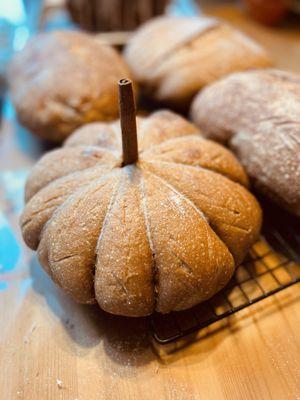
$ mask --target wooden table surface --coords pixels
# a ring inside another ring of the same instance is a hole
[[[29,400],[104,400],[116,399],[167,400],[252,399],[295,400],[300,398],[300,296],[298,284],[239,313],[224,322],[218,329],[210,330],[206,336],[181,346],[166,347],[154,345],[150,337],[147,321],[142,319],[123,319],[107,315],[95,307],[80,306],[75,304],[55,286],[41,269],[34,254],[22,244],[18,227],[18,215],[21,209],[20,195],[27,169],[39,155],[41,143],[13,124],[13,115],[8,112],[0,134],[1,201],[0,206],[3,212],[0,217],[0,290],[0,400],[24,399]],[[210,7],[208,11],[231,21],[266,46],[279,67],[300,72],[300,32],[296,28],[274,29],[259,26],[248,19],[242,12],[227,5],[223,7]]]

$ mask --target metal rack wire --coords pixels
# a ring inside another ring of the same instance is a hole
[[[208,301],[184,312],[176,312],[165,315],[154,314],[151,320],[154,339],[161,344],[168,344],[200,330],[274,294],[290,286],[300,282],[300,233],[299,222],[296,218],[281,211],[269,204],[264,202],[265,207],[265,220],[261,238],[252,248],[244,263],[237,269],[235,275],[225,289]]]

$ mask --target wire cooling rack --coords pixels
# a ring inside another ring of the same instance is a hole
[[[166,315],[154,314],[151,320],[153,336],[156,341],[161,344],[167,344],[200,330],[274,294],[300,281],[300,221],[295,218],[264,201],[264,217],[265,221],[260,239],[252,248],[243,264],[237,268],[235,275],[226,288],[208,301],[186,311],[170,313]]]

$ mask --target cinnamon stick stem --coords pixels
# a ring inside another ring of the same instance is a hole
[[[135,163],[138,158],[137,128],[136,127],[136,113],[135,106],[132,83],[129,79],[121,79],[119,82],[119,104],[120,120],[122,136],[123,162],[123,166]]]

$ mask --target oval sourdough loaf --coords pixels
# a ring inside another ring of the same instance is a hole
[[[270,66],[271,62],[265,51],[257,44],[249,38],[229,25],[219,20],[205,17],[172,17],[165,16],[156,18],[141,26],[133,36],[125,50],[125,58],[130,68],[136,82],[141,84],[145,92],[155,100],[183,109],[188,106],[193,96],[204,86],[232,72],[245,70],[253,68]]]
[[[202,138],[194,126],[175,114],[165,111],[159,111],[146,118],[138,118],[139,159],[136,163],[122,167],[120,123],[95,123],[84,126],[69,137],[62,148],[48,153],[35,166],[26,184],[26,206],[21,218],[22,233],[26,243],[33,249],[37,249],[41,264],[53,279],[57,283],[78,302],[87,303],[98,302],[101,308],[111,313],[130,316],[142,316],[157,311],[165,313],[175,310],[183,310],[209,298],[224,286],[232,276],[235,266],[242,261],[249,248],[257,238],[261,223],[261,211],[257,202],[247,189],[247,178],[242,167],[230,151],[218,144]]]
[[[84,33],[68,31],[57,31],[49,33],[42,33],[31,39],[25,48],[15,56],[9,70],[9,80],[12,97],[20,122],[34,133],[44,138],[55,141],[62,141],[75,129],[85,123],[97,120],[101,121],[112,120],[118,118],[118,91],[116,83],[120,78],[129,75],[128,69],[121,57],[113,48],[102,44],[92,36]]]
[[[258,189],[282,206],[300,217],[300,76],[295,74],[276,70],[260,70],[234,74],[204,89],[194,100],[191,111],[192,118],[207,137],[228,144],[236,154],[242,163]]]

